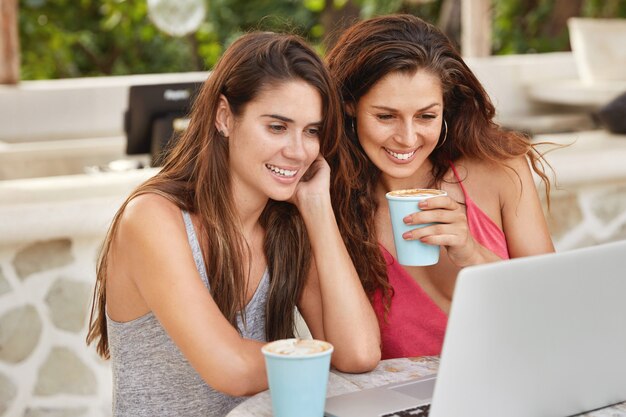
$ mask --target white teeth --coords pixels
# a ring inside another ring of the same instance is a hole
[[[293,177],[297,172],[297,170],[288,170],[277,167],[272,165],[267,164],[264,166],[270,170],[276,173],[281,176],[288,177]]]
[[[397,153],[390,150],[386,148],[384,148],[387,153],[388,153],[397,159],[402,160],[406,160],[413,156],[415,152],[416,151],[414,151],[407,153]]]

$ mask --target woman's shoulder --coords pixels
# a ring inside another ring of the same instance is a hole
[[[165,196],[156,193],[148,192],[134,197],[129,201],[120,216],[120,229],[125,232],[144,234],[153,231],[160,233],[173,227],[178,229],[182,223],[181,210],[176,204]]]
[[[524,155],[499,162],[482,160],[474,158],[462,158],[454,162],[458,176],[466,191],[476,203],[486,208],[493,201],[497,201],[498,206],[502,206],[508,201],[516,201],[524,188],[533,184],[528,162]]]
[[[180,216],[181,209],[170,199],[163,195],[153,192],[147,192],[133,197],[128,203],[124,211],[123,216],[126,218],[138,219],[146,217],[157,217],[167,219],[173,216],[181,217]]]
[[[500,161],[491,161],[483,159],[463,157],[454,163],[458,171],[463,171],[466,177],[474,181],[487,182],[509,186],[511,185],[511,181],[519,183],[520,177],[526,176],[530,171],[527,158],[524,155]]]
[[[134,280],[141,276],[141,267],[147,263],[154,264],[163,253],[180,253],[188,245],[186,235],[185,228],[180,210],[176,205],[165,197],[154,193],[146,193],[132,197],[119,213],[119,217],[111,230],[111,256],[108,261],[112,276],[116,274],[124,274]]]

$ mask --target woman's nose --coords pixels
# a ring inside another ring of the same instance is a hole
[[[416,139],[417,135],[417,131],[415,125],[411,122],[403,123],[399,128],[396,134],[395,140],[401,145],[408,147],[414,146]]]
[[[289,158],[296,160],[302,160],[306,158],[306,151],[303,139],[301,134],[295,134],[290,138],[288,143],[284,149],[284,154]]]

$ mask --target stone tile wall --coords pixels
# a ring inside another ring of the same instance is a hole
[[[85,347],[86,328],[95,274],[95,261],[102,237],[71,237],[26,243],[19,246],[0,246],[0,416],[31,417],[102,417],[111,415],[111,377],[109,365],[97,356],[94,349]]]

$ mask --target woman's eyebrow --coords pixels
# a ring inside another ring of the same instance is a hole
[[[267,117],[274,118],[287,123],[292,123],[295,121],[291,119],[280,115],[272,114],[264,114],[260,116],[263,117]]]
[[[292,123],[296,122],[294,120],[280,115],[272,114],[264,114],[260,116],[263,117],[267,117],[274,118],[281,121],[288,123]],[[307,124],[310,125],[320,126],[322,125],[322,121],[317,121]]]
[[[398,110],[396,109],[385,106],[379,105],[372,105],[372,107],[377,109],[392,112],[394,112]],[[442,104],[438,103],[432,103],[420,109],[417,110],[420,111],[424,111],[432,108],[433,107],[439,106]]]

